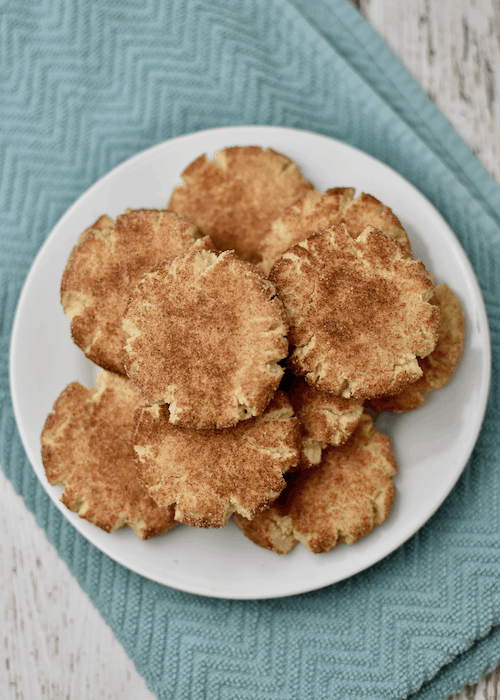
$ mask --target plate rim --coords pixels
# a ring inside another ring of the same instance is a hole
[[[239,125],[213,128],[182,135],[161,142],[139,152],[114,167],[85,190],[70,206],[58,220],[40,247],[25,278],[17,303],[12,327],[9,352],[9,382],[16,425],[24,448],[34,472],[54,504],[66,518],[87,541],[119,564],[147,579],[172,588],[193,594],[222,599],[247,600],[257,600],[287,597],[323,588],[351,577],[367,569],[384,559],[404,544],[430,520],[452,491],[466,466],[479,437],[487,406],[491,381],[491,341],[486,307],[474,269],[460,241],[439,211],[413,184],[391,167],[358,148],[339,140],[311,131],[280,126],[260,125]],[[446,492],[432,510],[419,525],[411,529],[397,545],[370,560],[368,564],[361,564],[355,571],[319,584],[271,594],[261,593],[244,594],[225,590],[221,592],[203,585],[179,586],[144,573],[139,566],[133,566],[110,547],[102,547],[91,538],[86,530],[87,521],[80,519],[77,514],[70,511],[60,502],[57,490],[41,478],[33,462],[31,448],[25,433],[21,416],[22,409],[15,390],[17,365],[15,350],[23,308],[29,296],[29,288],[47,248],[76,208],[93,195],[94,190],[100,187],[140,160],[148,158],[150,154],[167,146],[200,138],[205,139],[227,134],[228,138],[237,137],[239,133],[247,134],[249,130],[259,133],[280,131],[305,137],[312,136],[354,151],[371,160],[378,167],[386,168],[406,183],[419,197],[424,199],[444,225],[451,242],[458,251],[475,291],[475,305],[482,322],[482,331],[485,335],[485,344],[482,349],[485,361],[482,376],[481,409],[476,416],[476,427],[467,449],[464,453],[463,466],[455,475]]]

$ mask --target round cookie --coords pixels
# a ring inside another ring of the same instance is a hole
[[[182,214],[195,221],[202,230],[209,234],[219,250],[233,249],[240,258],[254,262],[260,261],[259,247],[262,237],[272,221],[278,217],[287,206],[313,188],[311,183],[304,179],[296,164],[285,156],[271,149],[264,150],[256,146],[226,148],[217,152],[213,163],[203,154],[187,167],[181,175],[185,183],[175,188],[168,205],[169,209]]]
[[[80,516],[109,533],[128,524],[140,539],[147,539],[166,532],[176,525],[172,508],[159,508],[138,481],[135,468],[133,444],[134,410],[146,404],[128,379],[102,370],[97,377],[98,390],[93,387],[87,389],[78,382],[73,382],[61,393],[46,420],[41,437],[43,462],[49,484],[66,486],[60,500],[70,509]]]
[[[336,188],[327,189],[322,195],[316,190],[311,191],[289,206],[280,217],[272,223],[262,242],[261,249],[262,260],[261,267],[267,275],[276,260],[293,245],[330,226],[344,223],[351,237],[357,238],[367,226],[373,226],[400,243],[408,256],[412,257],[410,244],[406,233],[393,211],[371,195],[362,193],[354,200],[354,188]]]
[[[239,421],[262,413],[278,386],[284,370],[277,363],[286,357],[288,349],[286,321],[282,303],[276,296],[275,288],[255,265],[238,259],[231,250],[218,255],[204,251],[175,256],[159,264],[143,276],[131,295],[122,323],[128,337],[124,352],[126,372],[149,403],[165,402],[170,405],[170,422],[196,428],[222,428],[234,425]]]
[[[416,382],[404,388],[402,392],[395,395],[385,396],[370,400],[366,403],[366,407],[376,411],[404,412],[417,409],[425,403],[425,394],[433,390],[444,387],[449,381],[454,373],[462,355],[465,335],[464,315],[458,299],[452,290],[445,283],[434,287],[434,297],[430,300],[439,307],[441,320],[438,341],[432,353],[418,361],[423,374]]]
[[[350,398],[346,399],[315,388],[309,385],[302,379],[296,379],[287,393],[292,404],[294,412],[303,428],[301,467],[317,465],[321,459],[321,452],[328,444],[337,446],[345,443],[357,426],[363,413],[363,400]]]
[[[299,455],[300,427],[285,393],[278,391],[263,414],[225,430],[198,430],[177,427],[170,424],[167,406],[154,405],[137,411],[134,443],[138,476],[154,500],[163,508],[175,503],[175,519],[186,524],[204,528],[225,526],[230,515],[236,511],[246,518],[251,518],[276,498],[286,485],[282,474],[298,463]]]
[[[74,341],[94,363],[110,371],[125,375],[121,354],[125,339],[121,324],[121,318],[132,289],[143,273],[162,260],[172,255],[192,248],[213,249],[213,245],[193,224],[171,212],[154,210],[128,210],[125,214],[118,216],[115,223],[109,216],[102,216],[80,236],[78,244],[72,250],[61,282],[61,300],[65,314],[71,321],[71,332]]]
[[[399,391],[422,375],[416,356],[424,357],[433,350],[437,341],[439,325],[439,309],[428,302],[433,293],[434,286],[421,261],[408,260],[401,245],[370,226],[356,239],[352,239],[344,225],[331,227],[294,246],[275,263],[270,275],[285,306],[290,327],[289,342],[294,348],[289,359],[289,366],[296,375],[305,375],[309,384],[343,397],[369,398]]]
[[[329,446],[324,452],[320,465],[292,476],[291,482],[277,502],[250,521],[235,515],[234,521],[247,537],[260,546],[278,553],[287,553],[301,541],[307,549],[315,553],[327,552],[341,542],[353,544],[384,522],[392,508],[395,492],[395,486],[391,479],[396,473],[396,465],[389,438],[373,429],[373,420],[365,412],[356,429],[345,445],[338,447]]]

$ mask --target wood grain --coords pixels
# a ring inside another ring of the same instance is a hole
[[[114,636],[78,585],[10,484],[0,472],[0,558],[3,584],[0,588],[1,643],[0,662],[0,699],[5,700],[95,700],[154,700],[153,696]],[[500,0],[363,0],[353,2],[394,51],[476,154],[495,179],[500,183]],[[479,700],[499,698],[500,668],[471,688],[464,689],[454,700]]]
[[[8,480],[0,473],[0,558],[3,584],[0,588],[0,699],[5,700],[98,700],[154,700],[154,696],[148,689],[122,647],[60,558]]]
[[[405,65],[496,180],[500,183],[500,0],[409,0],[359,0],[359,8],[362,15],[377,31]]]

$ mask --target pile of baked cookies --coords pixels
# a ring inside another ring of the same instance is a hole
[[[373,428],[373,411],[411,411],[423,405],[429,392],[447,384],[460,360],[465,325],[459,302],[447,285],[437,285],[420,260],[414,260],[407,234],[392,211],[369,194],[354,195],[354,189],[337,187],[320,194],[290,159],[268,148],[232,147],[218,152],[212,163],[203,154],[187,167],[165,210],[128,210],[114,220],[104,215],[82,233],[68,260],[61,284],[61,300],[75,344],[100,368],[96,389],[73,382],[61,393],[46,421],[41,437],[43,461],[49,483],[65,485],[61,500],[71,510],[109,532],[128,524],[141,539],[163,534],[178,523],[204,528],[224,526],[232,514],[241,531],[258,545],[285,554],[301,541],[312,552],[327,552],[340,542],[354,543],[386,519],[394,501],[396,465],[389,438]]]

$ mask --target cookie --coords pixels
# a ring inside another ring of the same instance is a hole
[[[296,379],[287,393],[292,404],[294,412],[303,428],[302,451],[301,467],[305,467],[318,464],[321,459],[321,452],[328,444],[337,446],[345,443],[357,426],[363,413],[363,400],[350,398],[346,399],[315,388],[309,385],[302,379]]]
[[[153,499],[163,508],[175,504],[175,519],[186,524],[205,528],[220,527],[226,524],[230,515],[236,511],[246,518],[251,518],[276,498],[285,486],[284,473],[297,464],[299,456],[300,427],[285,393],[278,391],[262,416],[243,422],[234,427],[223,430],[197,430],[172,426],[167,406],[156,405],[136,411],[135,444],[137,474]]]
[[[262,268],[267,275],[276,260],[293,245],[330,226],[344,223],[349,233],[353,238],[357,238],[367,226],[371,225],[397,241],[403,246],[408,257],[412,257],[410,244],[407,235],[400,222],[391,210],[371,195],[363,193],[353,200],[355,188],[336,188],[327,189],[322,196],[317,190],[313,190],[288,207],[281,216],[272,223],[261,244]]]
[[[109,216],[102,216],[80,236],[78,244],[72,250],[61,282],[61,300],[65,314],[71,321],[71,332],[74,341],[94,363],[110,371],[125,374],[121,357],[125,336],[121,326],[121,318],[132,289],[142,274],[157,263],[171,255],[188,250],[192,247],[214,249],[209,239],[203,240],[203,235],[193,224],[171,212],[152,210],[128,210],[125,214],[118,216],[115,223]]]
[[[397,470],[389,438],[374,429],[372,420],[365,412],[356,429],[345,445],[338,447],[329,446],[323,453],[322,461],[318,467],[304,470],[292,482],[277,502],[250,521],[235,515],[234,521],[247,537],[260,546],[278,553],[287,553],[301,541],[307,549],[315,553],[327,552],[341,542],[353,544],[385,521],[392,507],[395,494],[395,486],[392,480]]]
[[[425,395],[432,390],[444,387],[449,381],[454,373],[462,355],[465,335],[464,315],[458,299],[452,290],[445,283],[435,287],[434,296],[431,301],[439,307],[441,320],[438,341],[434,350],[424,358],[418,361],[423,374],[416,382],[408,386],[396,395],[378,397],[367,402],[367,407],[375,411],[404,412],[417,409],[425,403]]]
[[[352,239],[344,225],[331,227],[294,246],[275,263],[270,275],[285,306],[290,327],[289,342],[294,348],[289,358],[289,366],[296,375],[305,375],[308,384],[346,398],[369,398],[399,391],[420,377],[422,373],[416,358],[428,355],[435,348],[439,327],[439,309],[427,301],[432,297],[434,285],[422,262],[408,259],[401,245],[370,226],[356,239]]]
[[[287,206],[313,188],[310,182],[305,180],[295,163],[285,156],[271,149],[264,150],[256,146],[226,148],[217,152],[213,163],[203,154],[187,167],[182,174],[184,184],[175,188],[168,205],[169,209],[184,215],[197,223],[202,230],[209,234],[219,250],[233,249],[240,258],[254,262],[260,261],[260,242],[271,222],[279,216]]]
[[[377,398],[370,399],[365,402],[366,408],[376,412],[380,412],[384,411],[401,413],[418,409],[425,404],[425,398],[423,390],[423,385],[425,385],[425,377],[423,376],[412,384],[408,385],[401,391],[394,395],[381,396]]]
[[[169,415],[171,423],[196,428],[223,428],[262,413],[278,386],[284,370],[277,363],[286,357],[288,349],[286,320],[282,304],[275,294],[275,288],[255,265],[238,259],[231,250],[217,256],[209,251],[187,253],[169,258],[144,275],[132,293],[122,322],[128,338],[125,348],[125,370],[149,404],[164,402],[170,405]]]
[[[351,398],[347,399],[316,389],[300,379],[296,379],[289,391],[288,395],[294,409],[295,414],[310,436],[325,443],[338,446],[345,443],[356,427],[363,412],[363,400]]]
[[[349,202],[342,210],[340,223],[344,223],[348,229],[351,236],[356,238],[364,231],[367,226],[372,226],[383,232],[386,235],[399,243],[404,249],[406,256],[412,257],[411,246],[407,235],[399,220],[395,215],[390,208],[381,203],[378,199],[369,194],[361,193],[358,197]]]
[[[128,379],[102,370],[97,377],[98,389],[84,387],[78,382],[73,382],[61,393],[46,420],[41,437],[43,462],[49,484],[66,486],[60,499],[67,508],[107,532],[111,532],[126,525],[130,526],[139,539],[147,539],[165,533],[176,524],[172,508],[159,508],[138,481],[135,468],[133,442],[134,411],[145,403]]]

